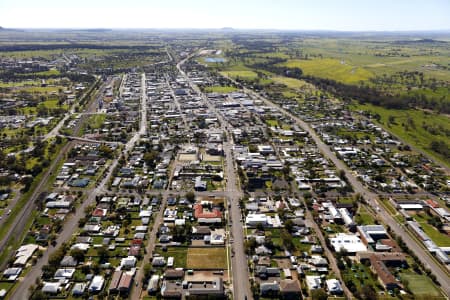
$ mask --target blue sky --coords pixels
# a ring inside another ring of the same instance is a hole
[[[357,31],[374,30],[379,31],[392,30],[450,30],[450,0],[277,0],[162,0],[69,0],[0,0],[0,26],[12,28],[220,28],[225,27],[275,29],[301,29],[308,30],[315,29]]]

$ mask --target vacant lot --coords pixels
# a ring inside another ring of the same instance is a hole
[[[424,275],[410,274],[403,274],[401,275],[402,279],[406,279],[408,282],[408,286],[412,293],[416,296],[425,296],[438,297],[442,296],[442,295],[433,283],[430,278]]]
[[[226,269],[226,253],[225,248],[189,248],[187,258],[187,268],[192,269]]]

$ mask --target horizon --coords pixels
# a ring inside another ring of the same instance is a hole
[[[181,0],[173,0],[162,3],[155,0],[132,0],[125,2],[100,0],[93,3],[87,0],[80,0],[76,3],[63,3],[57,0],[43,0],[38,3],[30,0],[4,0],[0,5],[0,26],[11,29],[118,29],[219,29],[228,27],[238,30],[320,31],[357,32],[406,32],[429,31],[450,31],[450,2],[445,0],[430,0],[426,2],[418,0],[400,0],[393,3],[388,0],[369,1],[347,0],[340,1],[320,0],[313,3],[306,1],[285,0],[275,3],[269,0],[248,0],[242,3],[237,0],[230,0],[226,3],[211,3],[211,1],[199,0],[185,2]]]

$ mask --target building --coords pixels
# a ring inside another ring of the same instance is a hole
[[[284,300],[294,300],[301,299],[302,297],[301,292],[301,288],[300,284],[298,280],[286,279],[280,281],[280,294]]]
[[[331,238],[330,239],[331,244],[334,249],[334,251],[339,252],[343,250],[347,252],[349,254],[354,254],[358,252],[365,251],[367,251],[367,248],[358,236],[350,234],[342,233],[338,233],[335,237]]]
[[[339,281],[336,279],[328,279],[330,280],[326,280],[326,284],[328,292],[333,295],[339,295],[343,294],[343,290],[341,285]]]

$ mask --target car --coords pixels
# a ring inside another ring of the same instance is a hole
[[[11,211],[11,209],[9,209],[6,214],[9,215],[10,215]]]

